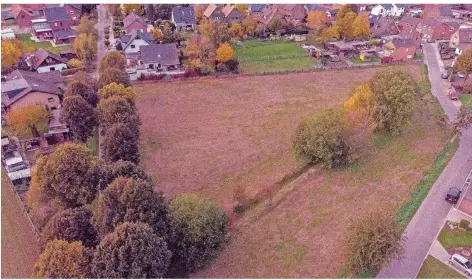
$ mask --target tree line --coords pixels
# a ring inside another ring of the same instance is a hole
[[[32,277],[37,278],[144,278],[183,277],[204,267],[217,256],[228,235],[228,218],[215,202],[204,200],[193,194],[181,194],[168,201],[156,188],[151,179],[139,166],[139,120],[135,105],[135,95],[125,71],[126,61],[120,52],[109,52],[99,64],[100,77],[98,82],[83,72],[78,72],[66,89],[61,118],[70,128],[73,142],[59,145],[51,155],[38,158],[37,163],[32,169],[32,180],[27,200],[33,222],[40,231],[43,250],[34,266]],[[84,143],[99,124],[104,137],[101,147],[103,159],[90,154]]]

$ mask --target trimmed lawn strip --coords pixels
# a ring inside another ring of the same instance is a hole
[[[432,186],[436,181],[454,154],[458,147],[459,138],[455,138],[453,142],[448,144],[444,149],[441,154],[437,157],[432,168],[428,172],[424,179],[419,183],[415,190],[412,194],[410,200],[400,207],[396,215],[398,223],[404,228],[406,227],[413,217],[421,204],[428,194]]]
[[[456,247],[472,247],[472,232],[460,231],[455,232],[443,229],[442,229],[438,237],[439,242],[442,244],[445,249],[448,249]]]
[[[96,127],[93,131],[92,135],[87,139],[86,146],[90,151],[90,154],[94,156],[98,156],[98,132]]]
[[[470,109],[471,111],[472,109],[472,94],[461,94],[459,98],[463,105]]]
[[[31,34],[21,34],[17,36],[19,40],[23,41],[23,43],[27,46],[32,47],[36,49],[42,48],[43,49],[51,52],[57,54],[59,54],[60,51],[73,49],[73,46],[69,45],[63,46],[54,47],[49,41],[40,42],[36,42],[32,40],[31,39]]]
[[[448,266],[435,258],[431,256],[428,256],[423,264],[419,273],[417,276],[417,279],[465,279],[465,277]]]

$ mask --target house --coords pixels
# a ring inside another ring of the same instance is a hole
[[[409,16],[411,15],[407,15],[403,17],[402,17],[398,23],[399,30],[401,31],[406,28],[414,28],[416,29],[418,24],[420,21],[420,19],[415,17]]]
[[[370,48],[370,44],[369,41],[337,41],[333,42],[328,42],[324,44],[325,49],[329,51],[333,51],[341,57],[358,57],[360,53],[361,50],[366,50]]]
[[[259,20],[263,25],[267,26],[273,18],[278,17],[285,20],[287,22],[291,22],[295,26],[301,24],[305,18],[307,10],[305,9],[304,5],[300,4],[276,4],[264,10],[259,18]]]
[[[379,38],[385,36],[387,36],[399,34],[399,30],[394,21],[393,18],[389,17],[380,17],[375,21],[373,26],[371,28],[371,32],[372,36]]]
[[[307,4],[304,6],[307,12],[314,11],[321,11],[325,12],[328,20],[334,20],[338,10],[336,10],[330,9],[319,4]]]
[[[56,45],[73,44],[77,36],[76,33],[76,31],[72,29],[67,29],[69,30],[61,30],[54,32],[54,39],[53,39]]]
[[[413,17],[421,17],[422,12],[422,8],[420,7],[413,7],[408,10],[408,15],[412,16]]]
[[[151,45],[154,39],[152,34],[150,33],[145,33],[143,32],[139,29],[134,29],[130,34],[121,36],[119,40],[121,45],[121,50],[125,52],[125,55],[130,54],[137,53],[140,51],[140,47],[143,46]]]
[[[195,16],[194,9],[193,7],[187,7],[177,6],[172,9],[171,21],[175,24],[176,28],[189,28],[193,29],[194,28],[196,24],[196,20]]]
[[[29,27],[33,26],[32,25],[32,20],[38,18],[40,18],[44,16],[44,14],[43,10],[45,6],[44,4],[13,4],[11,7],[11,12],[15,18],[16,22],[20,28]]]
[[[398,17],[402,16],[405,10],[405,5],[403,4],[381,4],[374,6],[371,11],[371,14],[377,16],[389,16]]]
[[[166,71],[173,70],[179,68],[180,64],[177,53],[176,45],[174,42],[169,44],[154,44],[140,47],[140,63],[149,71]]]
[[[71,25],[75,26],[80,24],[80,20],[82,13],[82,5],[80,4],[64,4],[64,6],[63,6],[66,11],[68,17],[71,22]]]
[[[436,19],[440,17],[453,17],[453,14],[451,9],[449,5],[445,4],[435,5],[437,4],[424,4],[423,7],[422,18],[428,19]]]
[[[427,19],[422,19],[418,24],[417,29],[422,35],[424,39],[429,40],[449,40],[452,34],[456,32],[459,28],[459,24],[455,22],[440,22],[429,18]]]
[[[1,89],[2,95],[1,99],[2,105],[2,109],[7,112],[33,104],[42,104],[48,109],[53,110],[60,107],[60,97],[64,88],[64,79],[60,72],[56,71],[45,73],[37,73],[18,70],[16,70],[2,77]]]
[[[384,53],[393,58],[393,61],[403,61],[412,60],[414,57],[416,52],[416,48],[415,43],[412,39],[395,39],[383,45]]]
[[[15,18],[12,13],[11,8],[1,9],[1,25],[4,26],[9,26],[16,25],[16,21]]]
[[[38,18],[40,19],[36,19],[32,20],[33,25],[32,26],[32,33],[35,39],[43,41],[48,40],[53,40],[54,38],[53,32],[51,27],[50,25],[45,18]]]
[[[141,30],[141,32],[146,32],[147,30],[147,25],[144,20],[139,16],[133,12],[132,12],[126,16],[123,20],[123,27],[126,31],[127,34],[130,34],[133,29]]]
[[[210,19],[214,21],[221,21],[225,19],[225,16],[220,6],[215,4],[210,4],[205,10],[203,14],[204,17],[208,19]]]
[[[418,32],[415,27],[407,26],[409,27],[402,28],[404,29],[400,32],[399,37],[402,39],[411,39],[414,43],[415,46],[418,50],[421,46],[422,42],[422,38],[421,33]]]
[[[222,11],[225,17],[225,21],[230,24],[239,23],[242,21],[243,17],[243,16],[238,10],[235,5],[228,4],[224,6],[224,8],[220,11]]]
[[[452,14],[453,12],[453,17],[456,18],[463,19],[467,19],[472,17],[472,12],[467,10],[459,9],[452,9],[451,7]]]
[[[472,48],[472,28],[459,28],[452,36],[451,34],[450,43],[450,47],[452,48],[456,48],[456,49],[455,53],[459,55],[464,51],[468,49]]]
[[[249,4],[249,6],[247,10],[248,15],[253,15],[259,17],[262,13],[263,10],[270,7],[272,5],[270,4]]]
[[[19,191],[18,186],[24,183],[28,184],[30,180],[31,176],[31,171],[28,163],[22,159],[24,158],[19,151],[19,147],[12,141],[6,136],[1,137],[1,160],[4,168],[8,176],[16,190]]]
[[[40,73],[54,71],[60,71],[67,68],[67,60],[55,54],[50,52],[43,49],[38,49],[38,50],[27,55],[18,63],[18,68],[24,70],[32,71]]]
[[[7,28],[9,29],[2,29],[1,32],[1,39],[15,39],[16,37],[15,33],[14,32],[11,28]]]
[[[74,41],[76,36],[74,31],[71,28],[72,22],[68,17],[66,9],[63,7],[52,7],[44,9],[45,18],[50,27],[52,31],[53,37],[53,41],[57,44],[72,44]]]

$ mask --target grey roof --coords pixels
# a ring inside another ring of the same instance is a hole
[[[306,10],[309,11],[323,11],[325,12],[329,10],[328,8],[320,6],[319,4],[306,4],[305,7]]]
[[[440,5],[438,8],[441,16],[451,16],[452,18],[453,14],[452,11],[449,5]]]
[[[34,70],[35,70],[49,57],[58,61],[62,63],[67,63],[67,60],[55,54],[40,48],[36,51],[32,53],[27,56],[26,60],[29,61]]]
[[[62,5],[58,4],[46,4],[47,9],[48,8],[55,7],[59,7]]]
[[[251,4],[249,5],[252,12],[261,12],[264,8],[272,6],[269,4]]]
[[[66,4],[64,5],[68,5],[77,9],[81,10],[82,8],[82,4]]]
[[[45,16],[48,22],[49,21],[57,21],[68,20],[67,12],[66,11],[64,7],[53,7],[49,8],[45,8]]]
[[[15,19],[14,18],[14,17],[11,11],[11,9],[2,9],[1,14],[1,20]]]
[[[411,39],[394,39],[392,42],[396,48],[401,47],[413,47],[415,46],[415,42]]]
[[[176,43],[171,43],[169,44],[156,44],[144,46],[140,46],[141,60],[145,63],[159,63],[163,65],[175,65],[179,64],[179,60],[177,54]]]
[[[129,35],[125,35],[120,37],[120,40],[122,44],[123,50],[127,47],[136,39],[141,39],[145,41],[150,44],[151,44],[154,39],[152,33],[144,33],[139,29],[133,29],[130,33]]]
[[[393,8],[393,5],[391,4],[379,4],[385,9],[389,9]]]
[[[396,8],[404,8],[405,6],[405,4],[394,4],[398,7]]]
[[[51,29],[50,24],[48,22],[44,22],[42,23],[38,23],[33,25],[32,28],[36,31],[44,29]]]
[[[62,38],[77,37],[76,32],[75,30],[70,29],[68,30],[62,30],[56,31],[54,32],[54,36],[57,38]]]
[[[184,7],[178,6],[173,8],[172,12],[175,23],[179,24],[196,24],[195,16],[193,7]]]

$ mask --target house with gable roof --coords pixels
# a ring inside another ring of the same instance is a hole
[[[379,4],[372,8],[371,13],[372,15],[379,16],[392,16],[397,17],[402,16],[405,10],[405,5],[403,4]]]
[[[177,6],[172,9],[171,21],[174,23],[177,28],[189,28],[193,29],[194,28],[196,24],[196,20],[194,11],[194,7],[187,7]]]
[[[145,33],[143,32],[139,29],[134,29],[129,34],[121,36],[119,39],[121,45],[121,49],[125,54],[125,55],[138,53],[140,51],[140,47],[143,46],[151,45],[154,39],[153,34],[149,33]]]
[[[210,19],[214,21],[222,21],[225,19],[225,15],[222,11],[222,9],[221,5],[215,4],[210,4],[205,10],[203,14],[204,17],[208,19]]]
[[[472,48],[472,28],[460,28],[451,36],[450,41],[450,47],[452,48],[456,48],[455,54],[459,55],[464,51],[468,49]]]
[[[133,12],[132,12],[126,16],[123,20],[123,28],[125,29],[127,34],[130,34],[133,30],[134,29],[141,30],[141,32],[146,32],[147,30],[147,25],[144,20],[144,19],[139,16]]]
[[[264,9],[272,7],[271,6],[271,4],[250,4],[248,8],[247,12],[249,15],[253,15],[259,17]]]
[[[226,4],[222,10],[222,11],[225,17],[225,21],[230,24],[239,23],[242,21],[243,17],[243,16],[238,10],[235,5],[230,4]]]
[[[38,49],[38,50],[26,55],[19,60],[18,67],[19,69],[41,73],[55,71],[60,71],[67,68],[67,59],[60,57],[60,56],[50,52],[43,49]]]
[[[26,27],[30,27],[33,25],[32,20],[35,19],[40,18],[44,16],[44,12],[43,10],[45,6],[45,4],[13,4],[11,7],[11,12],[15,19],[19,27],[23,28]]]
[[[52,40],[53,40],[55,44],[73,44],[76,37],[76,32],[71,29],[72,22],[68,17],[66,9],[63,7],[50,7],[44,9],[45,17],[46,22],[43,21],[37,24],[44,24],[45,27],[48,23],[53,36]]]

